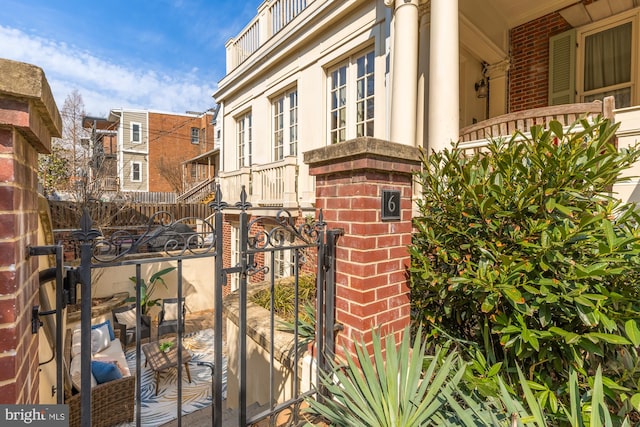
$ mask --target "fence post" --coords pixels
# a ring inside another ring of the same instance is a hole
[[[38,153],[50,153],[51,137],[59,137],[62,127],[60,116],[43,70],[35,66],[0,58],[0,213],[0,294],[4,296],[0,302],[0,363],[3,368],[0,390],[0,404],[20,404],[39,403],[38,335],[32,333],[32,308],[39,305],[38,258],[28,258],[28,246],[37,246],[38,214],[37,165]]]
[[[353,353],[353,342],[363,338],[368,345],[372,342],[372,329],[380,327],[382,333],[399,333],[409,322],[410,310],[407,285],[410,260],[407,247],[411,241],[412,197],[413,173],[420,168],[418,148],[367,137],[363,137],[304,153],[304,160],[309,166],[309,173],[316,177],[316,208],[321,209],[328,228],[344,228],[344,234],[339,240],[336,250],[336,287],[335,291],[336,321],[345,328],[339,335],[336,349],[340,352],[342,344]]]

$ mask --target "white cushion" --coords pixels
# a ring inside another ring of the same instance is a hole
[[[135,306],[129,310],[122,312],[115,312],[116,319],[118,323],[126,325],[127,328],[136,328],[136,311]]]
[[[126,357],[120,341],[118,339],[111,341],[110,346],[101,352],[93,355],[92,359],[106,362],[109,361],[116,361],[122,373],[125,377],[131,375],[126,359]]]
[[[91,353],[94,354],[100,352],[109,347],[110,343],[110,335],[107,324],[102,326],[91,330]]]
[[[81,351],[81,330],[79,326],[78,328],[74,329],[72,333],[72,341],[71,354],[72,358],[76,358],[75,357],[80,355]]]
[[[178,303],[164,303],[163,308],[164,306],[164,320],[171,321],[177,320],[178,318]]]
[[[131,373],[127,363],[125,354],[121,342],[117,339],[109,342],[109,346],[101,351],[92,355],[92,360],[107,361],[116,361],[124,377],[131,376]],[[70,373],[72,383],[78,391],[80,390],[81,378],[81,358],[78,351],[77,356],[73,356],[69,368],[69,375]],[[75,329],[73,336],[75,338],[77,335],[77,348],[80,349],[80,329]],[[91,378],[91,387],[97,386],[97,382],[92,373]],[[74,339],[73,345],[75,347],[76,344]]]

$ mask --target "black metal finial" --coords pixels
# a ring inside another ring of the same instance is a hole
[[[317,222],[316,223],[317,225],[321,227],[325,227],[327,225],[325,221],[324,222],[323,211],[324,210],[320,209]]]
[[[80,222],[80,230],[75,230],[71,233],[72,237],[79,241],[83,243],[87,243],[92,241],[99,237],[103,234],[98,230],[92,228],[92,220],[88,211],[89,210],[85,208],[81,217]]]
[[[252,207],[251,203],[247,201],[247,195],[244,184],[243,186],[242,184],[240,196],[240,201],[235,204],[235,206],[243,211],[243,212],[247,210]]]
[[[217,184],[216,187],[214,200],[208,204],[208,207],[212,208],[215,212],[219,212],[228,207],[227,203],[222,201],[222,193],[220,188],[220,184]]]

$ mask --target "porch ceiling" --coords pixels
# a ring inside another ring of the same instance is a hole
[[[480,1],[476,0],[460,0],[460,6],[463,13],[475,12],[478,8],[488,10],[486,12],[498,17],[511,28],[517,26],[554,11],[562,11],[562,15],[574,26],[584,25],[589,22],[607,17],[635,7],[640,6],[640,0],[594,0],[586,5],[580,0],[539,0],[535,1],[493,0]]]
[[[489,16],[496,17],[510,28],[517,26],[544,15],[570,6],[580,2],[575,0],[539,0],[535,1],[493,0],[486,0],[482,1],[474,0],[460,0],[460,7],[462,12],[468,16],[477,16],[478,13]]]

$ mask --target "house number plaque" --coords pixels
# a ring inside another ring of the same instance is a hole
[[[381,217],[382,221],[392,221],[401,219],[400,200],[400,190],[386,190],[382,189],[381,206]]]

